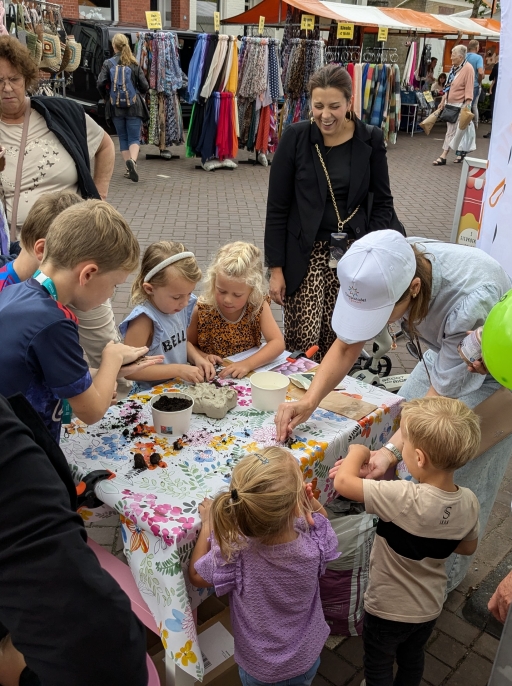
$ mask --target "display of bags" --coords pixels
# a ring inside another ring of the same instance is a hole
[[[370,555],[376,528],[376,518],[363,511],[358,514],[349,514],[364,506],[360,504],[351,503],[342,498],[338,498],[325,507],[329,519],[338,539],[338,552],[343,553],[338,559],[328,563],[326,573],[320,579],[320,593],[325,619],[330,628],[331,634],[350,636],[361,635],[364,615],[364,595],[368,583]]]
[[[43,35],[43,53],[40,68],[55,73],[60,71],[62,60],[61,42],[54,22],[53,13],[46,10],[43,13],[43,24],[44,28]]]
[[[66,41],[66,43],[69,50],[70,54],[69,60],[65,69],[66,72],[71,73],[75,71],[80,65],[82,49],[82,45],[76,41],[74,35],[68,35]]]

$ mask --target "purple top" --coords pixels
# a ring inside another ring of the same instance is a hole
[[[209,583],[213,584],[218,595],[230,594],[231,617],[235,640],[235,659],[238,665],[254,678],[264,682],[282,681],[304,673],[311,668],[321,651],[329,634],[329,628],[325,621],[320,599],[319,577],[325,573],[326,563],[337,558],[337,538],[329,521],[320,514],[313,514],[315,526],[308,528],[304,519],[297,519],[295,526],[298,536],[294,541],[273,546],[264,545],[253,539],[228,563],[222,558],[218,544],[212,539],[212,549],[195,564],[196,572]]]

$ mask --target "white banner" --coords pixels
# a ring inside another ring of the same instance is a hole
[[[492,133],[489,154],[489,165],[486,178],[481,226],[477,246],[498,260],[508,274],[512,277],[512,118],[510,108],[512,101],[512,72],[508,67],[512,62],[512,2],[502,2],[500,46],[500,68],[492,124]]]

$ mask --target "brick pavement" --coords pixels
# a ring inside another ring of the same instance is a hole
[[[202,267],[206,266],[210,257],[221,244],[236,239],[251,241],[262,247],[266,196],[269,171],[260,166],[240,165],[236,171],[223,170],[209,173],[195,169],[196,160],[184,159],[184,148],[172,150],[182,155],[182,159],[169,161],[146,161],[143,148],[139,164],[140,182],[136,185],[122,177],[123,166],[119,155],[108,199],[129,221],[144,250],[149,243],[162,239],[180,240],[195,252]],[[487,682],[497,645],[497,640],[462,620],[461,610],[467,596],[512,549],[512,517],[510,513],[512,494],[512,467],[511,463],[469,574],[461,586],[449,596],[429,645],[423,684],[434,686],[484,686]],[[449,240],[461,167],[452,163],[453,154],[445,167],[436,168],[431,164],[441,151],[444,127],[438,124],[428,138],[422,133],[412,137],[400,134],[397,145],[389,148],[388,157],[392,188],[397,212],[410,234]],[[359,638],[330,637],[322,656],[322,664],[313,686],[357,686],[362,678],[362,644]],[[115,516],[89,528],[90,536],[118,555],[122,555],[122,542]],[[114,309],[119,322],[129,310],[129,283],[118,288],[114,300]],[[410,371],[415,363],[402,346],[392,354],[395,372]],[[481,137],[489,128],[481,125],[474,157],[487,158],[488,141]],[[240,161],[254,156],[243,151],[239,155]],[[276,318],[280,321],[280,312],[276,311]]]

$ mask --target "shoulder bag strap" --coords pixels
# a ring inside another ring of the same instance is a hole
[[[17,239],[16,233],[17,223],[17,213],[21,189],[21,181],[25,150],[28,133],[29,123],[31,111],[31,107],[30,98],[26,97],[26,106],[21,139],[15,179],[15,189],[12,206],[10,234],[11,241],[16,241]]]
[[[337,228],[338,232],[343,232],[345,224],[351,220],[355,216],[358,211],[360,207],[359,204],[356,208],[345,220],[342,220],[340,215],[338,209],[335,196],[330,179],[327,168],[324,161],[318,144],[315,144],[315,146],[320,162],[325,174],[328,186],[335,211],[337,219],[338,224]]]

